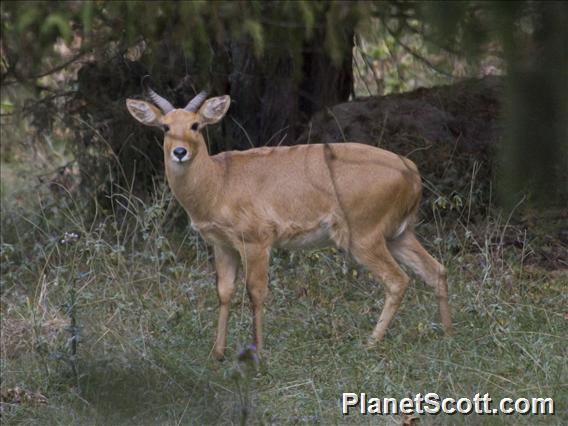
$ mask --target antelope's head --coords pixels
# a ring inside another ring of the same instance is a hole
[[[182,166],[189,164],[201,149],[206,149],[201,131],[206,125],[213,124],[219,121],[226,113],[230,105],[230,97],[226,95],[207,99],[207,92],[203,91],[197,95],[182,109],[175,109],[170,102],[147,87],[148,93],[154,104],[144,101],[131,99],[127,99],[126,103],[129,111],[134,118],[143,124],[162,128],[164,132],[164,156],[167,168],[169,165]]]

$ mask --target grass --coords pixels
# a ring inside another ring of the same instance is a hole
[[[217,304],[211,253],[201,239],[187,228],[171,225],[173,206],[169,192],[159,187],[156,199],[148,204],[127,193],[112,195],[121,210],[90,218],[70,197],[57,198],[22,187],[18,198],[11,180],[9,194],[2,190],[2,347],[2,424],[340,424],[400,424],[406,419],[400,416],[341,416],[340,399],[342,392],[365,392],[370,396],[400,398],[428,392],[456,398],[488,393],[495,400],[504,397],[554,397],[556,416],[419,416],[419,424],[564,424],[568,422],[567,326],[566,314],[568,277],[565,270],[552,270],[530,260],[542,240],[525,234],[495,212],[475,222],[458,222],[453,214],[440,210],[417,229],[428,249],[448,266],[455,333],[452,338],[442,338],[435,297],[424,284],[414,281],[384,342],[373,348],[365,346],[383,304],[383,288],[341,253],[332,250],[274,253],[270,270],[270,291],[266,305],[265,354],[258,371],[237,357],[250,341],[251,319],[242,280],[232,307],[227,361],[218,364],[211,355],[216,323]],[[60,244],[65,231],[79,231],[82,237],[73,244]],[[512,232],[521,244],[506,244]]]

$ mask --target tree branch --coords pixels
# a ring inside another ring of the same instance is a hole
[[[454,78],[453,75],[443,70],[436,66],[432,63],[426,58],[416,52],[400,40],[399,36],[394,31],[390,29],[386,22],[383,22],[383,24],[389,33],[394,39],[404,50],[415,58],[422,62],[432,69],[440,74],[445,76],[449,78]]]
[[[3,85],[6,86],[27,81],[41,78],[50,75],[59,71],[65,68],[78,60],[84,56],[89,52],[83,51],[77,54],[67,61],[49,70],[35,75],[27,76],[17,73],[15,69],[12,70],[12,73],[15,78],[15,80],[4,82],[3,81]]]

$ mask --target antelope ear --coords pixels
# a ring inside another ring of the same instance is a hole
[[[149,103],[145,101],[131,99],[127,99],[126,102],[127,108],[131,115],[137,120],[143,124],[150,126],[161,126],[160,119],[163,115],[161,111],[156,107]]]
[[[216,123],[221,120],[226,113],[230,105],[231,100],[229,95],[211,98],[205,101],[201,107],[198,112],[202,119],[202,126]]]

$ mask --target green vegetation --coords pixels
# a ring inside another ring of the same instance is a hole
[[[382,288],[346,257],[334,251],[274,252],[270,274],[270,293],[266,308],[266,353],[258,371],[239,361],[237,355],[249,343],[250,319],[248,302],[242,284],[232,310],[227,361],[220,364],[211,358],[217,304],[211,255],[201,239],[187,229],[173,226],[178,217],[169,192],[160,184],[156,192],[160,197],[147,204],[129,194],[113,194],[124,207],[123,212],[92,218],[77,207],[73,199],[30,188],[26,178],[3,166],[2,170],[11,176],[12,193],[2,192],[2,401],[18,390],[22,403],[2,402],[3,424],[189,424],[250,422],[254,424],[277,423],[344,423],[338,402],[342,392],[364,392],[381,397],[404,397],[420,392],[436,392],[443,396],[459,397],[488,392],[492,398],[542,396],[556,399],[556,417],[420,417],[420,424],[505,424],[565,424],[567,399],[566,270],[555,270],[553,259],[544,264],[540,255],[550,235],[562,224],[550,220],[548,229],[530,225],[532,218],[514,225],[494,211],[478,224],[457,221],[444,209],[434,210],[434,220],[418,226],[426,246],[448,265],[456,335],[451,338],[442,338],[434,295],[419,281],[411,288],[384,344],[371,348],[364,346],[382,306]],[[350,423],[397,423],[404,419],[353,416]],[[59,240],[67,232],[80,232],[80,240],[65,245]],[[79,339],[74,353],[72,337]]]

